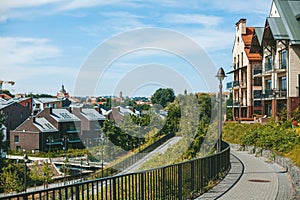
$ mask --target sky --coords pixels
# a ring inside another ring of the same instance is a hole
[[[231,71],[232,61],[232,50],[235,33],[235,23],[241,18],[247,18],[247,26],[262,27],[271,7],[272,0],[216,0],[212,1],[202,0],[153,0],[149,1],[133,0],[91,0],[87,1],[79,0],[1,0],[0,7],[0,80],[6,81],[15,80],[15,85],[4,84],[2,89],[7,89],[14,93],[45,93],[55,95],[63,83],[70,95],[83,96],[118,95],[121,90],[124,96],[151,96],[158,87],[173,87],[176,93],[182,93],[186,89],[190,92],[210,92],[216,88],[218,81],[213,75],[221,65],[226,72]],[[224,80],[224,85],[231,80],[230,76]]]

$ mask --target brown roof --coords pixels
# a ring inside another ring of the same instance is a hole
[[[250,61],[261,61],[262,59],[259,53],[250,53],[250,47],[253,35],[254,27],[246,27],[246,34],[243,34],[242,37],[243,41],[245,45],[245,49],[244,49],[249,60]]]

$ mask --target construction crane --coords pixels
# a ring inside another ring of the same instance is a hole
[[[0,92],[2,92],[2,85],[5,84],[9,84],[13,85],[16,83],[13,81],[6,81],[0,80]]]

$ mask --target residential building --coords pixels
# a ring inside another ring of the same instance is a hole
[[[253,101],[253,91],[261,88],[261,78],[253,78],[253,74],[262,69],[261,68],[261,55],[258,53],[254,53],[250,52],[250,48],[254,30],[254,27],[246,27],[246,19],[240,19],[236,24],[236,34],[232,54],[233,52],[233,70],[229,74],[233,73],[233,81],[227,84],[227,89],[231,90],[233,94],[233,101],[230,106],[232,109],[234,119],[239,118],[248,118],[252,117],[256,114],[261,114],[261,109],[260,105]]]
[[[15,129],[16,128],[26,120],[31,114],[31,110],[28,108],[23,106],[18,103],[13,101],[14,100],[9,100],[7,101],[1,101],[0,104],[0,111],[2,111],[4,113],[5,117],[4,127],[1,127],[1,129],[5,129],[6,135],[3,137],[9,139],[10,137],[10,131]]]
[[[99,143],[99,139],[101,132],[101,127],[106,119],[107,118],[102,115],[96,110],[92,108],[91,108],[74,107],[72,111],[76,117],[78,117],[81,121],[81,132],[80,137],[83,143],[87,148],[98,145]]]
[[[35,118],[37,117],[31,117],[24,121],[21,125],[11,132],[10,137],[10,148],[13,150],[19,150],[42,151],[47,151],[53,149],[61,149],[62,145],[62,141],[59,134],[58,129],[51,124],[46,118],[41,117]]]
[[[34,98],[33,101],[33,109],[34,115],[35,115],[40,112],[46,108],[50,108],[50,107],[55,109],[58,108],[62,108],[63,101],[62,99],[54,98]]]
[[[269,17],[266,20],[262,35],[258,30],[252,40],[251,52],[261,53],[262,59],[262,70],[260,74],[256,74],[254,77],[262,77],[262,89],[257,91],[254,100],[260,100],[262,103],[262,114],[267,116],[278,117],[278,113],[286,109],[289,117],[290,113],[300,105],[300,42],[300,1],[284,0],[274,0],[272,4]]]
[[[58,129],[59,133],[59,139],[60,137],[63,144],[62,147],[63,149],[74,148],[83,148],[83,145],[80,138],[81,128],[81,123],[80,119],[73,114],[71,108],[67,109],[62,108],[56,109],[55,109],[51,107],[50,108],[46,107],[48,108],[44,108],[44,110],[39,113],[38,113],[36,117],[43,117]],[[51,143],[48,144],[51,145]]]

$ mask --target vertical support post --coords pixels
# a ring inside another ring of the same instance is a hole
[[[182,164],[178,164],[178,200],[182,200]]]

